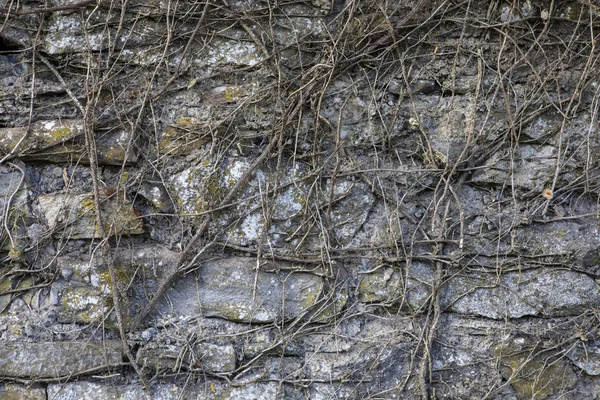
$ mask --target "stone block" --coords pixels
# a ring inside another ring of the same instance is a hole
[[[117,341],[78,341],[76,342],[40,342],[34,343],[12,342],[3,343],[0,347],[0,376],[26,379],[47,378],[71,378],[77,374],[93,372],[99,372],[122,365],[122,358],[121,343]]]
[[[234,347],[230,345],[218,345],[207,343],[202,343],[195,346],[194,350],[200,364],[200,368],[205,371],[213,372],[217,373],[222,372],[231,372],[235,370],[236,366],[236,356]]]
[[[235,349],[230,345],[218,345],[207,343],[196,344],[191,349],[176,345],[151,345],[141,348],[138,352],[137,358],[142,368],[151,372],[157,372],[163,370],[175,370],[180,367],[199,369],[206,372],[216,373],[229,372],[235,370],[236,362]]]
[[[100,227],[96,225],[96,206],[92,192],[87,194],[75,195],[64,194],[44,195],[39,197],[39,205],[50,229],[54,231],[56,235],[61,235],[73,239],[101,238]],[[106,189],[100,192],[100,205],[106,234],[110,236],[121,235],[132,235],[144,233],[144,227],[140,215],[130,202],[117,195],[113,190]]]
[[[267,383],[249,383],[237,386],[214,385],[215,390],[213,400],[246,400],[250,399],[273,400],[282,399],[283,389],[277,382],[269,382]]]
[[[593,341],[582,341],[573,346],[567,354],[567,356],[573,363],[587,374],[591,376],[596,376],[600,375],[600,341],[595,340]]]
[[[5,128],[0,128],[0,154],[6,154],[11,153],[21,155],[23,160],[36,161],[45,161],[61,163],[73,162],[77,163],[82,162],[87,164],[88,158],[83,136],[84,130],[84,121],[79,119],[54,120],[38,121],[33,123],[28,135],[27,127]],[[124,162],[131,163],[137,159],[133,150],[127,151],[130,138],[129,132],[119,130],[106,133],[96,132],[97,159],[100,164],[120,165]]]
[[[467,276],[458,276],[450,279],[448,283],[443,286],[442,302],[444,307],[454,312],[497,319],[512,318],[519,318],[525,316],[542,316],[551,317],[576,315],[600,305],[600,288],[594,279],[585,274],[572,271],[546,268],[537,268],[514,272],[503,273],[499,278],[496,274],[480,274],[472,273]]]
[[[28,387],[20,385],[14,384],[8,384],[0,386],[0,398],[7,400],[47,400],[45,388],[33,387]]]
[[[494,357],[498,357],[500,361],[500,371],[505,379],[509,381],[519,400],[542,400],[554,394],[568,390],[577,383],[577,377],[564,359],[549,356],[547,352],[540,352],[527,338],[518,337],[508,339],[506,343],[501,344],[495,347],[492,352]]]
[[[474,172],[471,181],[477,184],[486,184],[498,186],[513,186],[518,189],[536,191],[541,194],[546,182],[551,182],[553,178],[556,159],[556,148],[548,145],[521,145],[519,149],[514,153],[513,160],[503,154],[497,153],[486,162],[485,167]]]
[[[160,36],[157,32],[156,23],[149,19],[140,18],[131,26],[124,27],[118,37],[110,37],[109,33],[103,29],[103,24],[110,20],[118,24],[119,16],[118,12],[97,9],[93,13],[88,10],[78,13],[52,13],[46,21],[47,30],[42,45],[45,52],[51,55],[59,55],[77,53],[83,53],[87,51],[98,51],[108,48],[109,44],[116,42],[117,49],[125,47],[138,47],[159,40]],[[182,33],[190,31],[194,26],[185,25],[180,27]]]
[[[207,398],[200,395],[197,397],[190,397],[192,393],[185,393],[185,390],[173,384],[163,383],[158,384],[154,382],[151,386],[151,394],[147,393],[141,384],[117,385],[112,385],[96,382],[83,382],[73,382],[48,385],[48,398],[55,400],[66,400],[83,399],[87,400],[132,399],[171,400],[198,398],[203,400]]]
[[[211,317],[218,317],[234,321],[264,323],[300,317],[309,311],[320,300],[324,287],[323,279],[318,276],[306,273],[296,273],[291,271],[265,272],[261,269],[256,270],[256,258],[233,257],[209,262],[202,265],[194,275],[188,275],[188,279],[180,279],[167,293],[168,303],[164,302],[158,309],[162,317],[157,317],[158,321],[173,318],[183,318],[200,315]]]
[[[363,275],[360,281],[359,288],[359,300],[363,302],[378,302],[393,303],[399,300],[402,293],[402,289],[401,285],[402,281],[399,271],[394,271],[394,268],[383,267],[378,270],[369,274]]]

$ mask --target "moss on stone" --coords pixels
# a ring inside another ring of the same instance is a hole
[[[493,355],[500,358],[500,371],[505,379],[509,381],[519,400],[541,400],[571,387],[577,383],[577,377],[565,361],[561,359],[554,359],[546,354],[536,355],[535,349],[525,338],[517,338],[509,342],[496,346],[493,351]]]
[[[4,400],[46,400],[46,390],[42,388],[31,388],[18,385],[8,384],[0,387],[0,398]]]
[[[10,278],[6,277],[4,279],[0,281],[0,315],[2,315],[7,309],[10,304],[10,303],[12,296],[11,294],[2,294],[5,293],[11,289],[11,283]]]
[[[314,319],[317,322],[325,323],[337,315],[342,311],[346,304],[348,299],[348,292],[346,288],[340,288],[333,293],[333,298],[326,303],[326,305],[315,314]]]
[[[27,127],[9,128],[0,129],[0,152],[8,153],[14,150],[16,152],[30,152],[40,148],[45,148],[62,142],[73,137],[83,130],[83,120],[65,120],[59,121],[51,120],[49,121],[39,121],[32,124],[30,134],[27,135]]]
[[[107,303],[108,297],[99,293],[94,288],[80,287],[67,287],[60,294],[60,303],[62,307],[63,318],[70,319],[78,322],[89,323],[94,323],[100,321],[109,308],[109,304]]]
[[[392,302],[400,298],[401,286],[401,278],[392,268],[384,267],[372,273],[363,275],[360,281],[358,290],[359,294],[359,300],[366,303],[375,302]]]
[[[209,210],[220,190],[211,171],[206,167],[200,166],[185,170],[179,174],[173,179],[172,184],[173,189],[176,195],[176,200],[179,211],[183,214],[199,214]]]
[[[163,154],[180,155],[187,154],[194,150],[203,146],[211,140],[209,133],[211,124],[200,120],[194,117],[181,117],[176,120],[175,124],[167,125],[158,144],[158,149],[159,153]]]

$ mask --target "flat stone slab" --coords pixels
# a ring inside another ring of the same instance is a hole
[[[0,129],[0,152],[7,154],[11,152],[16,154],[25,153],[29,153],[55,145],[66,141],[82,134],[84,125],[82,120],[75,119],[71,120],[55,120],[39,121],[32,123],[29,135],[27,135],[27,127],[4,128]]]
[[[257,262],[255,258],[245,257],[235,257],[209,262],[201,266],[194,277],[188,277],[175,283],[167,293],[168,301],[157,308],[163,318],[182,318],[202,315],[212,317],[218,317],[234,321],[266,323],[278,320],[297,318],[318,302],[324,288],[323,280],[318,276],[306,273],[287,271],[283,268],[277,272],[256,271]]]
[[[553,358],[550,353],[536,352],[535,345],[530,339],[522,337],[514,337],[495,347],[492,351],[492,355],[499,358],[499,370],[505,380],[509,381],[519,400],[541,400],[574,386],[577,382],[577,377],[568,364],[563,358]]]
[[[575,345],[566,355],[573,363],[587,374],[592,376],[596,376],[600,375],[600,341],[596,340],[589,342],[581,342]]]
[[[504,185],[513,185],[517,188],[523,190],[537,190],[540,194],[544,188],[544,183],[552,176],[554,167],[556,160],[556,147],[545,145],[521,145],[517,160],[512,163],[508,158],[501,155],[493,155],[485,166],[486,168],[479,169],[473,174],[472,181],[477,184]]]
[[[65,400],[82,399],[91,400],[124,399],[144,399],[149,398],[155,400],[172,400],[181,399],[184,392],[183,388],[170,384],[155,384],[151,385],[151,393],[149,397],[141,384],[120,385],[116,386],[93,382],[71,382],[67,383],[52,384],[48,385],[48,399],[59,400]],[[206,397],[197,397],[203,399]]]
[[[83,341],[81,342],[49,342],[27,343],[20,342],[12,343],[3,343],[0,347],[0,376],[29,379],[69,377],[89,371],[96,372],[112,367],[120,366],[122,362],[121,344],[117,341]]]
[[[94,197],[92,193],[77,195],[60,194],[54,195],[44,195],[39,197],[39,204],[50,229],[58,232],[57,233],[73,239],[80,239],[101,238],[100,227],[96,225],[96,217]],[[117,195],[110,189],[101,191],[100,202],[101,211],[104,219],[104,227],[107,234],[111,236],[140,234],[144,232],[144,227],[137,211],[133,207],[130,202]]]
[[[586,310],[600,305],[600,288],[594,280],[587,275],[573,271],[543,268],[505,273],[498,278],[495,274],[471,274],[467,276],[459,276],[450,280],[443,288],[442,302],[444,307],[458,313],[481,316],[495,319],[518,318],[525,316],[549,316],[554,317],[576,315]]]
[[[88,159],[86,147],[83,139],[84,121],[80,119],[66,119],[62,120],[49,120],[33,122],[29,134],[27,134],[28,127],[0,128],[0,154],[7,154],[11,153],[20,155],[25,160],[55,162],[59,163],[80,162],[87,163]],[[95,136],[97,152],[97,159],[100,164],[120,165],[124,162],[129,163],[136,161],[136,156],[133,151],[127,151],[131,136],[127,131],[113,131],[105,133],[96,132]]]
[[[36,400],[47,400],[46,392],[45,388],[37,387],[28,387],[20,385],[12,384],[8,384],[0,387],[0,398],[5,399]]]
[[[176,345],[147,346],[140,349],[137,354],[137,359],[142,369],[154,372],[161,370],[171,370],[182,367],[191,367],[214,373],[225,372],[232,372],[236,366],[236,356],[234,347],[231,345],[226,345],[222,346],[209,343],[202,343],[186,348]]]
[[[227,400],[240,400],[257,399],[272,400],[281,399],[283,395],[283,389],[276,382],[260,383],[251,383],[240,386],[230,386],[215,379],[207,385],[187,385],[183,387],[167,383],[154,383],[150,384],[151,394],[147,393],[141,384],[117,385],[116,386],[93,382],[72,382],[47,385],[48,399],[59,400],[68,400],[81,399],[90,400],[127,399],[177,400],[181,399],[212,400],[220,399]]]

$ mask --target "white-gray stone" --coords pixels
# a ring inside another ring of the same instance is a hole
[[[233,321],[254,322],[272,322],[282,318],[286,319],[295,318],[304,314],[320,299],[324,284],[322,278],[311,274],[282,270],[276,273],[266,272],[255,269],[258,261],[254,258],[235,257],[207,262],[198,268],[197,272],[175,283],[167,293],[168,300],[159,307],[158,321],[168,321],[172,318],[187,318],[201,315],[228,319]],[[280,263],[282,269],[291,265]]]
[[[0,376],[24,378],[25,379],[71,377],[83,372],[100,372],[111,367],[116,367],[122,364],[121,342],[117,341],[106,341],[102,342],[92,341],[82,341],[80,342],[52,342],[46,343],[42,342],[32,343],[16,342],[3,343],[0,347]]]
[[[582,369],[587,374],[593,376],[600,375],[600,342],[595,340],[596,341],[586,342],[582,341],[578,343],[567,353],[567,357],[578,367]]]
[[[443,306],[455,312],[497,319],[510,318],[518,318],[529,315],[534,316],[561,316],[576,315],[586,310],[600,305],[600,287],[592,278],[584,274],[566,270],[542,268],[506,273],[499,276],[495,274],[480,274],[472,273],[468,276],[458,276],[450,279],[448,283],[443,286]]]

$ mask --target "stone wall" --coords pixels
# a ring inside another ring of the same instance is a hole
[[[600,159],[598,39],[600,5],[595,1],[310,0],[292,1],[49,0],[45,2],[0,0],[0,398],[15,399],[593,399],[600,393],[599,307],[600,303]]]

